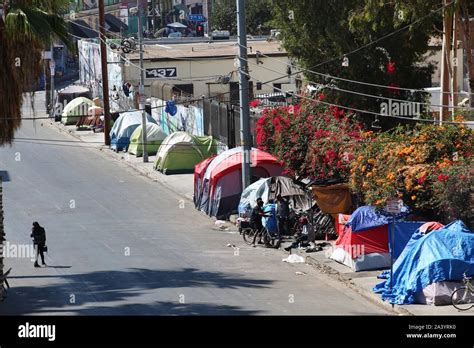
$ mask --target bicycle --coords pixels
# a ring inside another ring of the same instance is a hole
[[[245,227],[242,231],[242,235],[244,240],[247,245],[256,245],[256,241],[263,239],[264,245],[268,248],[272,248],[279,249],[281,242],[281,234],[277,231],[273,233],[269,232],[265,227],[258,231],[250,227]]]
[[[468,310],[474,306],[474,285],[471,283],[472,277],[467,277],[465,273],[463,275],[463,280],[464,286],[454,291],[451,296],[451,301],[453,306],[460,311],[464,311]]]

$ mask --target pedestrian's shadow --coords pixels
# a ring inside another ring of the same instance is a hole
[[[48,268],[63,269],[68,269],[73,267],[71,266],[60,266],[48,265],[44,268]]]

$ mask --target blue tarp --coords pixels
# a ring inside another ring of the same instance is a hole
[[[470,276],[474,275],[474,234],[465,226],[463,222],[458,220],[441,229],[422,236],[416,233],[395,263],[393,269],[393,291],[390,290],[390,278],[374,287],[374,292],[382,294],[382,299],[394,304],[410,304],[415,302],[415,294],[433,283],[449,280],[454,281],[459,281],[463,279],[463,272]]]
[[[346,224],[351,227],[352,232],[358,232],[389,224],[389,219],[387,216],[383,215],[376,211],[374,207],[368,206],[362,206],[355,210]]]
[[[268,203],[264,205],[263,210],[265,214],[271,214],[272,216],[268,218],[262,218],[262,221],[264,226],[270,233],[274,233],[278,231],[278,226],[276,216],[276,204],[268,204]]]
[[[412,222],[410,221],[406,222],[402,221],[398,221],[393,224],[394,231],[393,229],[393,239],[393,248],[392,243],[391,237],[389,234],[389,246],[391,251],[393,250],[394,259],[397,259],[401,254],[412,237],[415,232],[425,223],[423,222]]]

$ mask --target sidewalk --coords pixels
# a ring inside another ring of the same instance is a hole
[[[380,295],[373,293],[372,288],[382,281],[376,277],[382,271],[354,272],[349,268],[326,257],[331,249],[326,248],[325,250],[308,254],[300,251],[295,252],[305,258],[306,262],[321,272],[338,281],[343,285],[390,311],[403,315],[474,315],[474,311],[460,312],[451,306],[409,305],[393,306],[381,300]],[[116,153],[104,145],[104,133],[95,133],[85,130],[77,131],[75,126],[65,126],[60,123],[50,121],[45,123],[62,133],[66,133],[79,140],[78,146],[95,148],[102,152],[107,158],[123,163],[140,174],[162,184],[183,199],[193,201],[194,181],[193,174],[187,174],[166,176],[152,168],[156,156],[149,156],[149,163],[143,163],[143,159],[122,152]],[[234,224],[228,222],[222,227],[231,230],[236,229]]]
[[[387,302],[381,300],[380,294],[375,294],[372,290],[375,285],[381,283],[383,279],[377,279],[377,276],[382,272],[381,270],[360,272],[355,272],[347,266],[338,263],[328,258],[331,251],[331,246],[322,251],[309,254],[302,252],[297,252],[302,256],[306,258],[306,262],[332,278],[338,280],[346,286],[370,300],[383,306],[388,310],[392,310],[392,305]],[[451,305],[443,306],[435,306],[419,304],[413,304],[411,305],[397,305],[393,306],[393,310],[401,315],[423,315],[440,316],[474,315],[474,311],[470,311],[460,312]]]

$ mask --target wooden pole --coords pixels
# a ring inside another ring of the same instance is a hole
[[[459,9],[456,8],[454,15],[453,32],[453,52],[452,57],[453,55],[452,78],[452,98],[453,106],[458,106],[458,75],[457,77],[458,71],[458,67],[462,62],[462,58],[460,63],[458,60],[458,40],[459,22],[458,24],[459,18]],[[456,114],[456,110],[454,107],[452,110],[452,119],[454,120]]]
[[[110,145],[110,119],[111,121],[110,112],[109,97],[108,76],[107,53],[105,27],[104,0],[99,0],[99,11],[100,33],[100,43],[101,59],[102,81],[103,100],[104,112],[104,141],[105,145]]]
[[[449,105],[450,97],[449,99],[450,93],[449,94],[450,86],[450,75],[449,71],[450,67],[450,59],[452,26],[452,16],[445,8],[443,16],[443,40],[441,60],[441,87],[440,104],[443,106],[440,106],[440,119],[439,117],[440,124],[448,119],[449,115],[449,108],[445,106]],[[443,5],[447,5],[447,0],[443,0]]]

